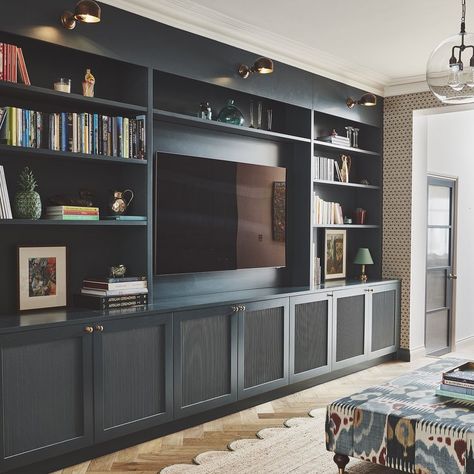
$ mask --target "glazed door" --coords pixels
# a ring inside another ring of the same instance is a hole
[[[456,180],[452,179],[428,176],[428,214],[427,243],[426,290],[425,341],[426,353],[432,355],[440,355],[451,351],[451,340],[453,332],[453,300],[454,282],[457,277],[454,270],[455,213]]]

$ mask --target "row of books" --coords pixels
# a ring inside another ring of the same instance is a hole
[[[18,83],[18,70],[20,73],[20,77],[23,83],[27,85],[31,85],[22,49],[14,45],[0,42],[0,81],[4,81]]]
[[[68,112],[56,113],[48,113],[12,107],[4,107],[1,113],[4,118],[0,130],[0,138],[4,139],[8,145],[32,148],[45,148],[55,151],[66,151],[78,153],[101,155],[126,158],[144,159],[146,154],[146,118],[144,114],[135,118],[121,117],[113,117],[97,114]]]
[[[10,201],[7,186],[4,169],[3,166],[0,166],[0,219],[12,219],[12,213]]]
[[[474,362],[466,362],[443,373],[441,383],[436,391],[436,394],[442,396],[461,400],[474,401]]]
[[[48,206],[46,209],[46,219],[55,220],[99,220],[99,208],[97,207],[64,206]]]
[[[147,305],[148,295],[147,279],[142,275],[137,277],[127,277],[115,278],[111,277],[97,278],[88,278],[84,280],[82,285],[81,294],[75,296],[75,305],[81,307],[100,310],[105,310],[119,308],[124,308]]]
[[[336,145],[347,147],[350,147],[351,145],[350,139],[347,137],[331,134],[333,135],[318,137],[317,140],[322,141]]]
[[[314,195],[314,225],[342,225],[344,222],[342,208],[340,204],[335,202],[328,202],[321,199],[318,195]]]
[[[342,181],[341,177],[341,173],[339,163],[334,159],[327,158],[323,157],[315,157],[314,175],[314,179],[320,180],[331,181]]]

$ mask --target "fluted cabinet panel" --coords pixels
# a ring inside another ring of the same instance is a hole
[[[282,378],[284,369],[283,365],[284,309],[280,307],[248,312],[245,315],[245,327],[244,342],[245,348],[244,365],[244,387],[247,388],[259,385],[264,383]]]
[[[224,395],[229,394],[231,390],[231,329],[230,318],[225,315],[211,317],[185,321],[181,325],[182,357],[182,369],[183,373],[182,386],[182,401],[185,406]]]
[[[396,302],[397,294],[396,290],[392,290],[373,294],[372,297],[372,345],[371,350],[374,351],[395,345],[396,325],[397,318],[396,309]]]
[[[366,311],[365,304],[365,295],[360,295],[337,298],[337,306],[336,347],[336,362],[363,355],[365,351],[365,315]]]
[[[103,334],[102,353],[104,368],[104,429],[109,428],[164,412],[165,408],[165,386],[164,382],[165,366],[165,335],[164,326],[127,330]]]
[[[306,371],[328,365],[328,306],[329,302],[326,299],[321,301],[295,305],[295,338],[294,369],[295,373],[301,373]]]

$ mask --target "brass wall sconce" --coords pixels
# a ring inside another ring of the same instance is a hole
[[[66,11],[61,15],[61,22],[64,28],[71,30],[76,27],[77,22],[86,23],[99,23],[101,20],[101,8],[95,1],[91,0],[81,0],[76,4],[74,12]]]
[[[347,107],[351,109],[356,105],[367,106],[365,107],[375,106],[377,103],[377,98],[374,94],[368,93],[366,93],[358,100],[351,98],[347,98],[346,103]]]
[[[270,59],[265,57],[261,57],[256,60],[253,66],[248,66],[242,63],[239,67],[238,72],[241,77],[245,79],[249,77],[252,73],[265,74],[269,74],[273,73],[274,67],[273,61]]]

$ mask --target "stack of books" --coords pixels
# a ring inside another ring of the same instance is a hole
[[[97,114],[65,112],[57,113],[48,113],[7,106],[0,109],[0,115],[7,117],[0,129],[1,136],[5,137],[8,145],[32,148],[45,148],[55,151],[67,151],[76,153],[102,155],[125,158],[146,159],[146,118],[144,114],[135,118],[121,117],[113,117]]]
[[[22,49],[14,45],[0,42],[0,81],[4,81],[16,83],[18,82],[18,70],[20,73],[20,77],[23,83],[27,85],[31,85],[24,58]]]
[[[62,206],[48,206],[46,210],[46,219],[57,220],[99,220],[99,207],[90,207],[70,206],[64,205]]]
[[[474,401],[474,362],[468,362],[462,364],[447,371],[442,374],[442,379],[441,383],[436,391],[437,395],[450,398],[468,401]]]
[[[0,219],[12,219],[12,213],[10,201],[7,186],[4,170],[3,166],[0,166]]]
[[[321,199],[318,195],[314,195],[314,225],[340,225],[344,224],[342,208],[340,204],[335,202],[327,202]]]
[[[147,281],[146,277],[122,277],[118,278],[110,277],[104,277],[102,278],[88,278],[84,280],[82,285],[81,294],[75,296],[75,302],[76,306],[100,310],[107,310],[111,309],[133,307],[146,305],[148,294]]]
[[[327,142],[335,145],[347,147],[350,147],[351,145],[350,139],[347,137],[336,135],[330,135],[328,136],[318,137],[318,140],[321,141]]]

